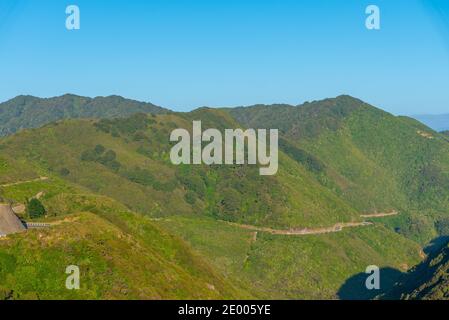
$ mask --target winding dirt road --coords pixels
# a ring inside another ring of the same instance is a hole
[[[329,227],[311,228],[296,228],[285,230],[254,226],[252,225],[241,224],[225,221],[220,221],[227,224],[244,229],[249,230],[255,231],[256,236],[257,238],[257,232],[266,232],[275,235],[286,235],[293,236],[312,235],[332,233],[339,232],[346,228],[353,228],[357,227],[370,226],[375,224],[367,221],[359,222],[338,223],[334,225]],[[398,215],[400,213],[396,210],[388,213],[378,213],[372,214],[360,215],[360,217],[365,218],[379,218]]]
[[[389,213],[379,213],[363,215],[360,215],[360,217],[365,218],[378,218],[392,216],[398,215],[399,213],[399,212],[395,210]]]
[[[373,222],[356,222],[342,223],[338,223],[333,226],[329,227],[315,228],[298,228],[285,230],[268,228],[230,222],[222,221],[223,222],[236,227],[249,230],[261,232],[266,232],[275,235],[287,235],[291,236],[310,235],[322,234],[340,232],[345,228],[349,228],[367,226],[373,225]]]
[[[25,181],[21,181],[17,182],[4,184],[0,185],[0,187],[8,187],[22,184],[35,182],[40,181],[44,181],[50,179],[47,177],[41,177],[34,179]]]

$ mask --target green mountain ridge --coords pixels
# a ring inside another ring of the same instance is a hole
[[[407,233],[413,233],[410,227],[415,219],[429,226],[424,242],[429,241],[435,236],[431,221],[438,215],[444,220],[447,216],[449,200],[447,191],[449,184],[449,152],[445,137],[410,118],[395,116],[348,96],[343,96],[333,99],[327,99],[322,102],[312,102],[298,107],[286,106],[275,106],[276,110],[270,115],[270,106],[258,106],[249,108],[229,109],[228,112],[248,127],[262,128],[279,127],[292,145],[319,160],[321,167],[325,168],[319,178],[340,196],[348,201],[357,209],[364,212],[384,212],[393,209],[408,213],[408,227],[399,221],[396,227]],[[432,216],[428,222],[424,221],[428,216]]]
[[[47,220],[70,219],[78,216],[95,224],[112,223],[111,229],[124,227],[133,238],[137,229],[129,231],[124,220],[135,226],[144,221],[175,237],[208,267],[193,272],[204,279],[214,274],[209,282],[201,280],[202,297],[245,297],[291,299],[313,299],[354,298],[354,294],[364,288],[346,289],[347,280],[374,264],[386,269],[391,268],[404,272],[422,260],[421,246],[437,236],[446,236],[445,224],[449,221],[449,149],[446,137],[409,118],[393,116],[348,95],[298,106],[278,105],[228,109],[203,108],[187,113],[164,112],[105,119],[65,119],[0,139],[0,192],[4,199],[16,204],[44,190],[43,202],[48,210]],[[191,132],[193,120],[201,120],[204,128],[279,128],[280,134],[279,174],[269,177],[260,176],[257,167],[247,165],[173,166],[169,158],[170,147],[169,136],[174,128],[185,128]],[[375,224],[345,229],[333,233],[302,236],[277,235],[245,228],[246,225],[284,230],[309,228],[313,229],[326,228],[343,223],[361,224],[366,219]],[[6,265],[20,254],[38,254],[32,245],[14,250],[21,238],[26,239],[28,234],[24,232],[0,244],[0,279],[2,262]],[[181,293],[170,293],[172,289],[161,287],[158,298],[201,297],[187,290],[190,277]],[[91,240],[95,250],[108,247],[101,244],[103,236],[89,229],[86,246]],[[154,298],[155,294],[147,292],[140,295],[114,294],[118,298]],[[398,215],[367,219],[361,215],[399,211]],[[10,290],[21,273],[9,271],[7,277]],[[112,289],[104,287],[88,297],[105,297]],[[113,265],[119,275],[127,266],[118,263]],[[78,195],[85,194],[96,199],[94,205]],[[133,276],[127,285],[137,291],[138,287]],[[60,226],[44,230],[47,238]],[[24,292],[35,292],[27,281]],[[87,262],[88,267],[96,269],[100,263]],[[40,296],[49,296],[45,288],[39,288]],[[50,177],[49,181],[35,181],[40,176]],[[30,183],[14,185],[16,181],[34,181]],[[112,256],[111,263],[119,260],[118,256]],[[2,252],[10,255],[2,260]],[[44,260],[38,260],[37,267],[41,266]],[[99,282],[108,283],[106,276]],[[84,226],[77,223],[78,230]]]
[[[67,94],[62,96],[50,98],[39,98],[31,96],[19,96],[10,100],[0,104],[0,136],[12,134],[22,129],[39,127],[52,122],[63,119],[90,118],[106,118],[125,117],[133,114],[142,112],[147,113],[165,113],[169,110],[151,104],[128,99],[118,96],[114,96],[90,98],[78,96],[71,94]]]

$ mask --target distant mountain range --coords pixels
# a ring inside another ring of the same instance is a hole
[[[412,117],[421,122],[425,124],[434,130],[439,132],[447,130],[449,130],[449,114],[442,114],[440,115],[416,115],[412,116]]]
[[[31,128],[36,128],[55,121],[65,119],[81,119],[91,118],[93,119],[126,117],[138,113],[143,113],[160,114],[172,112],[171,110],[160,107],[151,103],[143,102],[125,98],[115,95],[104,97],[98,97],[92,98],[68,94],[50,98],[41,98],[25,95],[18,96],[0,104],[0,136],[12,134],[22,129]],[[411,117],[423,123],[438,132],[449,130],[449,114],[443,114],[441,115],[415,115]],[[254,106],[234,108],[232,113],[238,117],[242,117],[242,110],[251,109],[257,107],[263,107],[263,105],[256,105]],[[296,106],[282,104],[266,106],[272,110],[279,109],[296,110]],[[298,130],[309,131],[302,126],[302,128],[298,126]],[[299,106],[306,106],[310,104],[309,102]],[[312,111],[316,113],[319,112],[316,108]],[[300,112],[296,117],[302,113]]]
[[[48,123],[63,119],[92,118],[108,118],[125,117],[140,112],[157,114],[169,112],[168,110],[149,103],[135,101],[118,96],[114,96],[90,98],[69,94],[51,98],[39,98],[31,96],[19,96],[10,100],[0,104],[0,136],[8,135],[25,128],[36,128]]]

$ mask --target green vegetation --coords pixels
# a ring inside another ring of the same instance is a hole
[[[81,188],[73,187],[53,176],[46,183],[40,182],[25,183],[4,188],[9,197],[18,201],[24,195],[33,194],[37,188],[46,191],[43,201],[46,205],[49,217],[42,221],[54,223],[50,228],[28,231],[22,234],[11,235],[0,243],[0,297],[4,299],[212,299],[250,298],[250,294],[232,284],[213,269],[210,264],[193,251],[185,242],[154,225],[148,218],[129,211],[125,206],[110,198],[87,193]],[[65,268],[72,264],[79,265],[81,272],[81,290],[70,291],[65,288]]]
[[[170,146],[167,142],[172,126],[189,127],[189,122],[182,117],[175,115],[148,117],[157,123],[142,121],[142,117],[134,117],[122,120],[127,122],[126,128],[138,128],[148,135],[148,140],[138,141],[133,140],[134,131],[121,130],[116,137],[98,128],[98,123],[90,121],[68,121],[54,125],[49,125],[38,130],[28,131],[6,138],[0,145],[7,159],[22,159],[29,164],[59,175],[63,179],[84,187],[93,192],[117,199],[133,210],[154,216],[164,216],[176,214],[202,214],[230,221],[286,228],[290,227],[322,225],[357,219],[357,213],[330,191],[326,190],[320,183],[316,182],[306,168],[299,165],[285,156],[285,171],[277,177],[261,177],[256,167],[243,165],[229,166],[225,165],[212,167],[200,166],[174,166],[169,162],[168,155]],[[208,111],[203,115],[207,126],[208,117],[212,119],[223,114],[222,112]],[[160,132],[164,132],[166,142],[164,147],[160,147]],[[224,115],[223,121],[231,123],[219,125],[236,125]],[[142,123],[146,123],[147,127],[143,131]],[[133,125],[132,118],[137,124]],[[121,120],[112,120],[117,123]]]
[[[235,283],[240,283],[258,298],[265,299],[335,299],[339,288],[346,280],[356,273],[363,272],[368,265],[375,263],[379,266],[388,266],[403,270],[419,262],[419,246],[381,226],[349,230],[339,233],[324,235],[313,235],[301,237],[277,236],[260,232],[256,234],[252,231],[243,229],[210,219],[179,217],[171,217],[170,219],[157,221],[157,223],[190,242],[192,246],[205,256],[223,273]]]
[[[289,156],[296,161],[302,164],[311,171],[318,173],[322,173],[325,169],[325,165],[318,159],[312,155],[288,142],[288,140],[281,138],[279,142],[279,148],[283,151]]]
[[[109,133],[113,136],[117,137],[121,135],[133,135],[133,140],[140,141],[146,138],[144,131],[148,126],[157,123],[154,119],[148,117],[144,114],[135,114],[135,115],[122,119],[102,119],[97,123],[95,125],[98,129],[104,132]]]
[[[445,140],[449,142],[449,131],[445,131],[441,132],[442,135]]]
[[[112,118],[125,117],[139,113],[149,113],[153,114],[166,113],[169,111],[149,103],[144,103],[122,98],[118,96],[98,97],[94,99],[67,94],[63,96],[46,99],[42,99],[30,96],[19,96],[11,100],[0,104],[0,136],[12,134],[23,128],[36,128],[55,121],[64,119],[85,118]]]
[[[284,138],[280,142],[281,149],[299,163],[306,166],[321,184],[332,191],[360,212],[387,212],[395,209],[400,211],[402,215],[399,219],[390,219],[388,226],[393,230],[402,230],[403,234],[424,244],[436,236],[435,221],[449,214],[449,150],[444,138],[413,119],[394,116],[348,96],[342,96],[337,98],[305,104],[297,107],[281,105],[230,109],[225,110],[245,126],[259,128],[281,128]],[[425,223],[417,227],[417,220]],[[422,229],[415,232],[414,226]]]
[[[40,218],[44,216],[46,212],[45,208],[41,202],[38,199],[34,198],[27,203],[27,209],[26,207],[28,217],[32,218],[30,219]]]
[[[78,213],[72,215],[61,224],[44,230],[29,231],[25,234],[15,235],[0,243],[0,297],[11,299],[180,299],[184,298],[209,299],[247,297],[244,292],[236,289],[215,273],[205,261],[192,252],[184,243],[153,226],[149,221],[129,213],[114,213],[108,220],[118,219],[116,224],[91,213]],[[65,288],[65,267],[74,264],[80,267],[81,289],[70,291]]]
[[[98,145],[92,150],[88,150],[84,151],[81,155],[81,161],[88,161],[97,162],[107,167],[116,172],[120,169],[121,165],[116,159],[116,153],[112,150],[106,150],[102,145]],[[60,172],[65,175],[64,173],[70,172],[67,168],[62,168]]]
[[[36,298],[175,298],[346,298],[342,290],[352,278],[373,264],[402,273],[419,262],[421,245],[438,236],[448,234],[449,194],[449,151],[446,138],[412,119],[394,116],[347,96],[295,106],[280,105],[218,110],[204,108],[188,113],[147,114],[137,114],[124,118],[93,120],[89,119],[65,120],[36,129],[25,130],[0,140],[0,189],[2,196],[15,206],[42,194],[40,200],[47,213],[34,215],[41,221],[56,223],[50,228],[11,236],[0,242],[0,297],[17,299]],[[279,172],[274,176],[260,176],[257,167],[247,165],[173,166],[169,159],[169,134],[175,127],[191,130],[192,120],[201,120],[204,128],[280,128]],[[374,226],[348,228],[336,233],[302,236],[283,236],[249,230],[244,225],[282,229],[324,228],[344,223],[365,221],[361,214],[387,213],[397,209],[399,215],[372,219]],[[85,268],[83,290],[73,293],[63,288],[65,266],[78,263]],[[93,104],[92,100],[69,96],[62,100],[74,108]],[[114,97],[111,110],[121,108],[122,100]],[[30,107],[29,98],[23,97],[15,102]],[[57,104],[52,100],[39,102],[46,108]],[[58,115],[58,119],[79,117],[68,115]]]

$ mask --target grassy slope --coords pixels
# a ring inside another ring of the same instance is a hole
[[[95,246],[94,253],[108,251],[108,247],[119,244],[113,242],[103,243],[103,236],[95,234],[95,230],[102,230],[104,224],[119,228],[134,236],[138,235],[165,251],[165,245],[161,243],[161,239],[155,236],[140,224],[151,226],[155,223],[186,240],[198,252],[210,262],[214,270],[201,271],[205,274],[222,274],[217,282],[230,283],[239,288],[247,288],[249,294],[237,289],[230,290],[234,297],[283,298],[335,298],[337,290],[351,275],[363,271],[366,266],[372,264],[397,268],[414,265],[419,259],[419,246],[379,226],[372,229],[348,230],[340,234],[298,237],[269,236],[259,233],[255,242],[253,232],[228,225],[210,218],[196,218],[185,216],[173,216],[151,223],[146,218],[127,213],[117,214],[117,212],[127,212],[126,207],[108,197],[92,195],[76,187],[69,185],[55,177],[47,181],[27,183],[2,189],[8,198],[19,201],[24,197],[30,197],[41,191],[46,192],[43,201],[47,208],[49,217],[44,221],[59,221],[69,214],[79,215],[78,212],[94,212],[96,217],[89,215],[74,225],[66,224],[45,231],[45,235],[62,239],[54,253],[60,253],[59,258],[53,258],[55,267],[62,265],[68,261],[84,260],[80,252],[68,256],[67,260],[59,261],[66,253],[63,248],[74,246],[75,242],[66,243],[78,232],[90,232],[85,244],[91,241],[91,246]],[[29,244],[17,251],[13,251],[15,256],[22,254],[28,259],[34,259],[33,265],[46,267],[42,260],[34,257],[41,249],[37,244],[36,238],[30,239],[28,235],[19,235],[11,243]],[[94,298],[115,297],[110,293],[114,286],[96,289],[95,293],[82,291],[84,295],[77,298]],[[46,287],[38,287],[33,291],[41,297],[59,296],[70,298],[70,292],[58,292]],[[148,263],[142,260],[132,260],[129,265],[118,265],[113,267],[120,275],[121,270]],[[128,289],[126,294],[115,293],[117,298],[137,298]],[[110,282],[106,276],[95,274],[96,281],[101,284]],[[64,275],[60,275],[48,282],[54,286],[60,285]],[[93,277],[87,279],[86,288],[95,287]],[[112,264],[121,261],[119,256],[108,257]],[[126,288],[134,286],[132,281],[141,276],[136,275],[126,284]],[[171,296],[166,292],[164,298],[170,297],[179,298],[183,295]],[[14,279],[22,279],[20,273],[14,273]],[[101,259],[88,266],[95,268]],[[191,250],[187,247],[179,250],[180,253]],[[18,297],[30,297],[26,291]],[[126,253],[128,248],[119,247]],[[25,288],[29,288],[30,284],[24,283]],[[158,289],[160,285],[150,284]],[[83,231],[84,225],[89,231]],[[130,223],[134,228],[129,230]],[[111,277],[115,279],[115,275],[107,275]],[[68,233],[69,227],[73,232]]]
[[[27,182],[0,188],[1,195],[13,203],[20,203],[40,192],[45,193],[41,199],[47,210],[47,217],[38,221],[57,223],[50,228],[39,230],[30,230],[25,233],[10,236],[0,240],[0,298],[19,299],[208,299],[249,298],[250,294],[232,284],[215,271],[213,267],[197,254],[182,240],[159,228],[147,218],[132,212],[124,205],[108,197],[93,194],[86,188],[64,180],[41,166],[28,165],[30,161],[12,160],[10,155],[2,153],[2,165],[0,175],[1,184],[10,182],[31,180],[42,175],[50,178],[48,180]],[[65,289],[65,268],[73,264],[79,266],[81,271],[81,291],[72,291]]]
[[[210,260],[216,269],[233,283],[247,285],[254,296],[288,298],[335,297],[338,289],[348,277],[363,270],[370,264],[398,268],[404,265],[411,266],[419,260],[417,245],[385,228],[350,229],[338,234],[293,238],[260,234],[255,243],[251,243],[253,233],[225,225],[215,219],[227,220],[283,228],[294,226],[328,226],[338,222],[359,220],[360,211],[386,210],[409,205],[410,199],[402,190],[401,180],[391,179],[392,169],[379,164],[374,156],[362,148],[365,141],[351,133],[351,117],[357,109],[354,104],[337,116],[326,109],[333,104],[327,101],[324,108],[326,117],[307,129],[311,136],[302,137],[303,129],[298,127],[288,132],[288,122],[284,129],[284,135],[293,146],[289,155],[282,153],[279,174],[275,177],[260,178],[256,168],[235,166],[174,168],[168,161],[169,146],[167,142],[170,130],[177,127],[191,127],[191,120],[202,119],[204,127],[211,126],[222,128],[237,126],[233,119],[220,111],[204,110],[189,114],[175,114],[145,118],[151,120],[143,126],[127,119],[100,123],[101,127],[90,121],[66,121],[35,130],[25,131],[0,142],[1,181],[8,182],[50,174],[60,189],[49,192],[44,201],[52,214],[64,211],[92,211],[89,203],[81,208],[72,208],[73,194],[96,193],[114,198],[130,208],[154,217],[169,217],[159,223],[190,242],[193,247]],[[115,152],[121,165],[119,169],[94,161],[81,161],[81,155],[87,150],[92,150],[99,144]],[[19,187],[11,187],[4,191],[5,195],[18,201],[25,195],[35,194],[45,182],[40,182],[30,190],[23,190]],[[148,170],[149,181],[133,181],[127,173],[138,167]],[[388,218],[392,227],[404,222],[399,218]],[[187,201],[187,193],[193,190],[192,201]],[[28,169],[22,171],[10,170],[20,166]],[[239,192],[237,197],[231,192],[232,188]],[[121,219],[115,219],[113,224],[120,224]],[[404,125],[409,133],[411,124]],[[324,171],[317,163],[324,163]]]
[[[259,232],[256,237],[253,232],[210,219],[181,217],[171,217],[156,222],[174,233],[178,234],[191,243],[191,245],[208,258],[222,272],[236,283],[243,283],[257,298],[300,299],[330,299],[337,298],[337,291],[351,275],[363,272],[368,265],[376,265],[380,267],[389,267],[403,270],[419,262],[419,246],[381,226],[370,227],[358,229],[348,229],[340,233],[299,237],[277,236]]]
[[[57,224],[50,228],[39,230],[32,230],[0,240],[0,298],[19,299],[185,299],[222,299],[251,297],[248,293],[232,285],[215,271],[209,264],[180,239],[169,234],[144,217],[129,211],[123,205],[109,198],[85,193],[73,187],[67,186],[57,179],[52,178],[44,184],[27,183],[16,186],[4,188],[10,199],[18,201],[24,196],[33,195],[36,190],[46,191],[43,201],[47,206],[49,217],[40,221],[53,222]],[[65,268],[70,265],[79,265],[81,272],[81,291],[72,291],[65,289]]]

